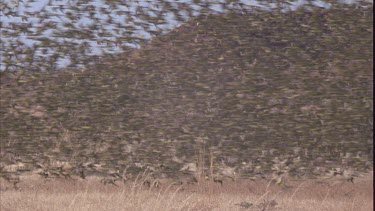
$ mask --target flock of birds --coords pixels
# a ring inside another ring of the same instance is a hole
[[[110,168],[103,164],[91,161],[74,164],[67,162],[56,161],[56,162],[30,164],[23,162],[19,159],[16,159],[7,164],[0,162],[0,177],[13,185],[14,189],[19,189],[19,184],[24,175],[39,175],[47,181],[52,179],[61,178],[69,180],[75,180],[79,179],[86,180],[91,176],[97,176],[101,178],[100,182],[106,185],[118,186],[120,182],[124,183],[136,180],[140,181],[142,185],[149,187],[159,187],[169,181],[177,185],[190,185],[197,184],[200,179],[206,180],[210,179],[214,182],[222,186],[225,181],[235,181],[239,178],[241,169],[229,166],[222,162],[220,166],[215,168],[215,174],[210,177],[207,175],[199,175],[200,170],[198,165],[193,162],[183,164],[180,169],[172,174],[168,171],[168,167],[164,165],[143,165],[136,163],[125,166],[119,166],[114,168]],[[279,185],[285,184],[285,181],[288,180],[288,159],[282,160],[278,159],[274,159],[274,164],[272,168],[273,172],[271,176],[271,181],[275,181]],[[354,183],[354,177],[358,175],[350,168],[332,168],[326,175],[325,179],[338,178],[342,181],[346,181]],[[249,164],[243,163],[244,169]],[[267,179],[263,175],[262,179]]]
[[[197,173],[199,169],[195,163],[185,163],[174,176],[167,171],[168,167],[164,165],[159,165],[155,166],[151,165],[143,166],[137,163],[121,167],[109,168],[103,164],[92,162],[93,161],[79,163],[74,165],[68,162],[51,162],[47,164],[38,163],[34,164],[29,164],[16,159],[7,164],[3,163],[5,162],[0,163],[0,177],[13,185],[14,189],[19,189],[19,184],[24,175],[38,175],[46,181],[59,178],[70,180],[75,180],[79,179],[86,180],[92,176],[97,176],[101,178],[100,182],[106,185],[111,185],[118,186],[118,182],[125,183],[130,180],[138,180],[142,182],[142,184],[148,187],[159,187],[174,177],[171,183],[178,185],[190,185],[198,183],[198,178]],[[220,168],[220,173],[211,179],[222,186],[226,178],[235,181],[235,168],[226,166]],[[203,179],[209,179],[207,175]]]

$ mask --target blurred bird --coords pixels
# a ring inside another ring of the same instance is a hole
[[[246,202],[242,202],[238,204],[234,204],[236,205],[246,209],[248,209],[253,206],[253,203]]]

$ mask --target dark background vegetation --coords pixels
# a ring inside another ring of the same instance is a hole
[[[149,165],[166,165],[171,171],[180,169],[182,162],[193,162],[197,143],[203,142],[215,152],[217,162],[224,161],[227,165],[240,167],[242,162],[253,163],[242,171],[248,175],[270,171],[276,157],[289,160],[287,170],[298,176],[325,174],[333,167],[351,167],[359,171],[367,171],[372,161],[373,117],[373,50],[373,3],[343,4],[333,1],[329,9],[308,4],[293,11],[281,10],[285,2],[278,1],[279,6],[271,10],[241,7],[237,1],[230,1],[224,6],[233,5],[222,12],[210,12],[205,2],[194,1],[203,8],[199,14],[183,16],[189,20],[167,33],[158,33],[150,40],[133,37],[132,30],[120,25],[117,29],[129,34],[118,39],[126,51],[122,53],[97,56],[88,55],[89,47],[78,45],[73,42],[59,43],[51,37],[38,38],[41,42],[31,48],[20,44],[4,46],[3,51],[11,52],[10,47],[14,46],[16,53],[5,58],[6,70],[1,72],[1,158],[3,163],[10,163],[18,159],[32,167],[37,163],[47,164],[53,160],[68,161],[79,165],[83,162],[103,163],[110,168],[141,162],[140,168]],[[68,28],[64,30],[55,27],[55,33],[62,37],[91,40],[90,36],[100,31],[101,24],[83,29]],[[2,29],[3,36],[17,37],[24,33],[37,37],[29,27],[21,24],[12,29],[6,28]],[[162,15],[152,18],[144,11],[130,16],[141,17],[143,21],[157,24],[166,18]],[[172,12],[184,7],[189,15],[190,6],[181,3],[179,8],[168,5],[166,1],[154,1],[162,5],[159,10]],[[68,56],[73,59],[69,67],[59,71],[56,64],[59,57]],[[72,19],[90,10],[79,12],[81,8],[91,8],[89,3],[74,6],[69,13]],[[37,50],[45,48],[52,54],[34,55]],[[124,46],[130,42],[139,43],[139,50]],[[42,31],[52,28],[47,22],[42,22]],[[109,10],[103,14],[112,15]]]

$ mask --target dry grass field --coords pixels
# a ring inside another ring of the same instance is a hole
[[[335,211],[354,210],[359,211],[373,210],[373,171],[356,178],[353,183],[337,178],[323,180],[291,181],[285,186],[281,186],[262,180],[258,181],[242,180],[234,182],[227,181],[222,186],[216,183],[202,182],[198,184],[180,185],[173,185],[170,180],[157,187],[147,187],[143,185],[141,179],[123,184],[118,183],[117,187],[113,185],[105,185],[96,177],[91,177],[85,180],[75,178],[71,180],[59,179],[52,181],[47,181],[35,176],[25,176],[16,191],[6,180],[1,180],[1,202],[0,211],[53,210],[182,210],[303,210],[320,210]]]

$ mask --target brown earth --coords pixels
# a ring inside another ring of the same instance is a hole
[[[0,211],[22,210],[315,210],[341,210],[373,210],[373,171],[356,178],[354,183],[343,181],[338,178],[319,180],[291,181],[287,187],[272,184],[267,181],[258,181],[242,180],[235,182],[227,182],[222,185],[207,182],[203,182],[198,185],[171,185],[165,184],[159,187],[152,187],[148,188],[142,185],[142,179],[124,185],[119,183],[117,187],[111,185],[103,185],[96,176],[85,180],[80,179],[70,180],[61,179],[47,182],[42,180],[38,177],[30,176],[25,177],[17,190],[2,179],[0,183],[1,191],[1,198]]]

